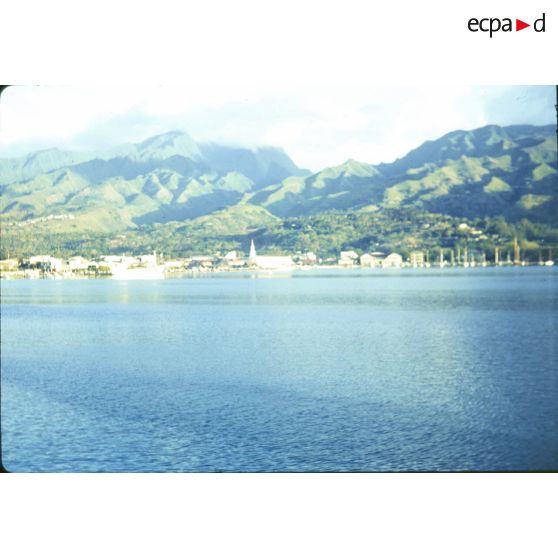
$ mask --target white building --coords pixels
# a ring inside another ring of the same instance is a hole
[[[403,260],[402,256],[396,253],[391,253],[384,259],[382,263],[382,267],[387,268],[400,268],[403,264]]]
[[[77,256],[69,258],[68,263],[71,272],[72,271],[87,270],[90,265],[92,265],[90,261],[80,256]]]
[[[425,256],[424,252],[420,251],[414,251],[410,253],[409,262],[411,266],[415,268],[420,267],[424,267],[425,263]]]
[[[63,261],[59,258],[55,258],[49,255],[40,255],[38,256],[32,256],[29,260],[30,264],[42,264],[43,267],[47,268],[51,271],[59,271],[63,269],[64,265]]]
[[[318,259],[317,255],[313,252],[307,252],[303,254],[302,254],[300,258],[300,262],[304,265],[316,265],[318,261]]]
[[[140,263],[149,267],[152,267],[157,265],[157,256],[155,251],[153,254],[141,255],[138,257],[139,263]]]
[[[381,266],[384,259],[386,255],[379,253],[372,254],[363,254],[360,258],[360,263],[361,267],[377,267]]]
[[[340,259],[338,261],[338,265],[347,267],[356,265],[359,257],[357,253],[351,250],[352,251],[341,251],[340,255]]]
[[[262,269],[268,270],[291,269],[294,264],[291,256],[258,256],[255,247],[253,240],[251,242],[250,253],[248,261],[249,265]]]

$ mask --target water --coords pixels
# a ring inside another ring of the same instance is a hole
[[[486,269],[475,270],[327,271],[299,272],[286,277],[232,274],[148,282],[92,280],[2,282],[2,460],[10,471],[350,471],[447,470],[545,470],[558,468],[558,270],[554,268]]]

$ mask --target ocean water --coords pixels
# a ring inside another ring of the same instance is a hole
[[[10,471],[379,471],[558,470],[558,268],[493,269],[300,271],[289,275],[226,274],[153,281],[69,280],[2,281],[1,298],[1,424],[3,465]]]

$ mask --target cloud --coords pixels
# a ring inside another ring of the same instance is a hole
[[[372,163],[387,162],[401,156],[424,141],[436,138],[455,129],[471,129],[490,123],[504,125],[524,123],[547,124],[554,119],[554,88],[550,86],[470,87],[450,84],[362,87],[293,87],[274,92],[264,89],[247,91],[239,84],[233,87],[216,87],[214,83],[192,82],[187,86],[137,86],[119,87],[108,85],[87,88],[53,87],[16,87],[7,89],[2,96],[0,108],[0,155],[5,156],[20,155],[32,150],[56,146],[62,148],[79,150],[104,148],[122,143],[141,141],[147,137],[173,129],[185,130],[198,140],[253,146],[268,144],[280,146],[300,165],[316,170],[353,158]]]

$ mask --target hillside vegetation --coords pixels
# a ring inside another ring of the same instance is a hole
[[[173,255],[234,249],[245,250],[251,238],[256,238],[260,247],[272,252],[313,250],[325,256],[350,247],[360,250],[385,249],[409,250],[415,247],[443,247],[466,241],[461,224],[480,231],[472,240],[487,250],[496,243],[508,243],[517,235],[527,251],[558,245],[558,174],[556,168],[556,140],[554,126],[488,126],[476,130],[452,132],[434,141],[428,141],[391,164],[372,165],[352,160],[313,174],[296,166],[282,150],[270,147],[254,149],[197,143],[183,132],[168,132],[140,143],[94,153],[73,153],[52,149],[16,159],[0,159],[0,208],[2,216],[2,256],[37,252],[84,253],[156,249]]]

